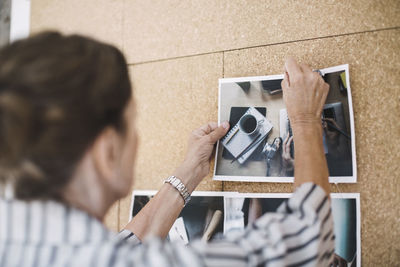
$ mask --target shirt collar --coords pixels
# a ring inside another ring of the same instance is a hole
[[[25,243],[42,244],[40,243],[55,244],[66,243],[76,245],[95,242],[102,242],[108,239],[113,238],[114,234],[107,230],[100,221],[81,210],[73,208],[61,203],[53,201],[23,201],[12,199],[10,200],[0,199],[0,242]]]

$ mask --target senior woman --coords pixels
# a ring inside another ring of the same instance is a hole
[[[133,182],[133,171],[138,141],[135,125],[135,106],[125,60],[119,50],[109,45],[77,35],[65,36],[55,32],[45,32],[5,47],[0,52],[0,176],[3,192],[0,202],[0,266],[240,266],[327,265],[331,262],[334,248],[334,238],[330,206],[327,164],[323,153],[322,142],[321,111],[328,92],[328,85],[306,65],[298,65],[292,58],[286,61],[283,94],[294,133],[296,166],[295,181],[296,190],[290,200],[282,205],[277,213],[266,214],[240,234],[208,243],[194,242],[186,246],[162,241],[182,209],[190,194],[209,171],[209,162],[214,145],[228,131],[229,123],[209,123],[192,132],[185,160],[166,181],[157,194],[127,226],[119,235],[108,231],[102,224],[103,217],[114,202],[128,194]]]

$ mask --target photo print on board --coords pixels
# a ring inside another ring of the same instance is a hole
[[[335,247],[334,256],[335,261],[338,262],[337,266],[347,266],[352,267],[361,266],[360,214],[359,194],[349,193],[332,193],[331,198],[332,215],[334,222]],[[244,193],[225,197],[225,223],[224,234],[228,234],[231,232],[243,231],[243,229],[254,222],[263,215],[269,212],[276,212],[279,207],[289,198],[291,194],[268,193],[264,194]],[[292,230],[296,233],[296,228]]]
[[[180,242],[185,245],[195,240],[201,239],[205,242],[212,240],[217,240],[231,234],[235,235],[239,232],[243,231],[250,224],[268,212],[277,212],[278,208],[292,195],[287,193],[248,193],[226,192],[215,192],[195,191],[192,196],[192,200],[185,206],[170,230],[167,239],[173,242]],[[339,266],[346,266],[355,267],[361,266],[360,205],[360,195],[357,193],[331,193],[331,200],[332,214],[334,222],[335,244],[335,259]],[[158,191],[133,191],[130,213],[130,220],[139,213],[142,209]]]
[[[292,136],[292,131],[283,99],[281,87],[282,75],[263,76],[219,79],[219,122],[228,120],[232,128],[217,144],[214,172],[214,179],[228,181],[267,182],[294,182],[294,144]],[[323,78],[331,87],[322,113],[321,122],[323,129],[323,140],[324,150],[328,165],[330,183],[353,183],[357,182],[354,123],[348,65],[342,65],[319,70]]]
[[[222,237],[224,226],[224,198],[222,192],[193,192],[190,201],[183,209],[175,222],[171,228],[167,237],[168,240],[185,244],[196,239],[202,239],[203,241],[207,241]],[[150,200],[157,192],[155,191],[134,191],[132,197],[130,220],[139,213],[139,212]]]

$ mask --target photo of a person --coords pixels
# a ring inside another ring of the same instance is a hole
[[[264,153],[266,158],[267,164],[267,171],[266,176],[271,176],[271,161],[275,159],[275,160],[279,160],[281,158],[280,155],[282,148],[282,138],[278,137],[276,137],[271,144],[267,142],[264,147],[262,152]],[[278,168],[278,172],[281,167],[281,163],[277,163],[272,166],[274,166]]]
[[[231,129],[217,146],[214,174],[214,180],[268,182],[292,182],[294,174],[294,163],[295,157],[293,133],[283,100],[280,88],[281,75],[270,76],[235,78],[220,79],[219,121],[229,120]],[[356,181],[356,169],[354,135],[354,124],[349,77],[348,65],[342,65],[317,71],[329,85],[330,89],[322,112],[321,121],[323,129],[323,146],[329,169],[330,182],[352,183]],[[248,119],[249,113],[256,116],[253,122]],[[245,130],[243,120],[246,124],[250,128]]]

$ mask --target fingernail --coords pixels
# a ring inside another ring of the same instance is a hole
[[[221,124],[224,129],[228,129],[229,127],[229,123],[226,121],[225,121]]]

